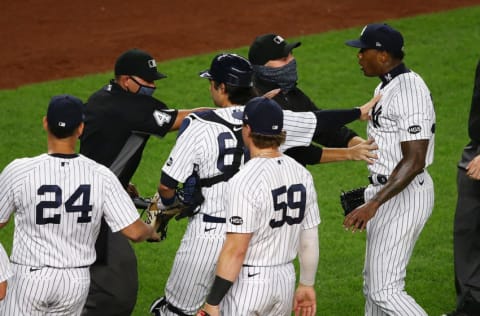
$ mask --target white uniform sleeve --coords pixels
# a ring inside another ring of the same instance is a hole
[[[107,172],[108,179],[105,182],[105,187],[103,190],[105,197],[103,207],[105,219],[107,223],[113,232],[116,232],[126,227],[136,221],[139,217],[138,212],[132,200],[121,184],[116,176],[112,172]]]
[[[419,77],[414,77],[410,80],[406,80],[404,84],[411,84],[408,88],[400,89],[397,97],[395,110],[397,113],[397,118],[399,123],[400,137],[400,142],[425,139],[430,139],[434,131],[435,116],[433,104],[429,90]]]
[[[8,257],[2,245],[0,243],[0,282],[2,282],[8,279],[13,275],[13,271]]]
[[[289,110],[284,110],[284,123],[283,128],[286,133],[286,139],[284,144],[280,147],[281,151],[284,151],[291,147],[306,146],[310,145],[316,129],[317,120],[315,114],[312,112],[293,112]]]
[[[11,185],[15,182],[16,178],[15,174],[15,161],[6,166],[0,175],[0,223],[4,223],[8,221],[12,213],[15,209],[14,198],[14,194],[12,188],[11,190]]]
[[[198,138],[201,135],[202,131],[198,129],[198,124],[189,117],[184,120],[190,120],[189,125],[177,139],[175,144],[167,160],[162,168],[162,172],[165,172],[168,176],[183,184],[187,178],[193,173],[193,169],[197,159],[195,152],[200,146]]]
[[[307,193],[306,210],[306,214],[305,218],[302,222],[302,229],[309,229],[316,226],[320,224],[321,220],[320,217],[320,213],[317,198],[317,194],[314,185],[313,178],[310,173],[310,172],[305,169],[305,176],[304,176]]]
[[[301,231],[298,253],[300,269],[300,275],[299,279],[300,283],[308,286],[312,286],[314,285],[316,273],[318,265],[319,257],[319,249],[318,230],[317,226]]]

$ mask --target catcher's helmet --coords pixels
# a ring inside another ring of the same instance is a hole
[[[220,83],[224,83],[232,86],[243,87],[253,87],[253,70],[250,62],[246,59],[236,54],[228,53],[223,53],[214,57],[211,64],[210,69],[200,72],[200,77],[210,79]]]

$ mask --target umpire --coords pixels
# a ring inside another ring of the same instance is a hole
[[[142,153],[150,135],[162,137],[170,130],[178,129],[184,116],[192,111],[169,110],[164,103],[152,97],[155,87],[155,81],[167,77],[158,71],[154,58],[146,52],[136,49],[131,49],[119,56],[115,64],[115,78],[91,96],[86,103],[85,128],[81,140],[80,153],[110,168],[117,176],[126,189],[141,160]],[[127,239],[118,233],[112,233],[104,221],[96,244],[97,260],[91,267],[91,284],[89,294],[82,315],[114,315],[118,316],[131,315],[136,302],[138,286],[137,265],[135,254]]]

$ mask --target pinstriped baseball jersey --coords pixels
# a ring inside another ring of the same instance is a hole
[[[225,237],[225,208],[223,200],[226,188],[226,182],[222,181],[209,187],[202,187],[202,193],[205,199],[198,214],[191,219],[175,257],[174,263],[165,288],[165,297],[169,304],[188,315],[195,314],[204,302],[215,275],[215,265]],[[198,165],[198,174],[201,179],[210,178],[222,174],[224,167],[232,164],[234,150],[237,145],[237,140],[232,130],[223,124],[204,120],[197,116],[193,119],[194,113],[187,117],[188,127],[179,134],[177,141],[162,169],[167,174],[172,178],[182,183],[192,174],[194,165]],[[312,112],[298,113],[284,110],[284,129],[287,133],[287,138],[282,150],[294,146],[306,146],[311,142],[317,123],[316,117]],[[244,106],[233,106],[214,110],[216,114],[224,120],[241,128],[242,121],[232,116],[234,112],[243,111]],[[160,315],[177,315],[164,306],[159,308]],[[207,219],[207,215],[215,217],[214,221]]]
[[[114,231],[121,230],[139,218],[137,210],[113,173],[105,167],[81,155],[51,155],[44,154],[31,158],[16,159],[8,165],[0,175],[0,222],[6,222],[15,211],[15,225],[13,247],[11,257],[13,263],[37,267],[71,268],[89,266],[95,261],[94,243],[98,235],[102,216]]]
[[[199,165],[198,175],[201,179],[213,177],[222,173],[224,169],[232,164],[233,160],[232,150],[237,146],[237,140],[234,133],[229,128],[222,124],[204,120],[200,118],[192,119],[195,114],[191,114],[186,120],[190,120],[188,127],[180,134],[172,151],[162,170],[172,178],[182,183],[192,174],[194,165]],[[284,111],[284,129],[287,133],[287,138],[281,149],[285,150],[295,146],[305,146],[310,144],[316,125],[316,119],[314,114],[310,112],[300,112]],[[223,201],[217,197],[223,196],[225,182],[221,182],[210,187],[201,189],[206,201],[202,205],[201,212],[206,212],[210,215],[224,217],[224,210]],[[228,122],[237,125],[240,130],[242,125],[241,120],[234,118],[231,113],[244,110],[242,105],[214,110],[216,114]]]
[[[2,282],[10,278],[13,274],[12,270],[8,256],[3,247],[1,243],[0,244],[0,282]]]
[[[367,131],[368,137],[374,139],[379,148],[377,153],[378,159],[368,167],[371,174],[377,174],[390,175],[402,158],[400,142],[425,139],[430,140],[426,157],[426,161],[425,169],[433,162],[434,146],[435,113],[430,92],[422,78],[414,72],[411,71],[395,76],[384,88],[381,83],[375,90],[375,95],[381,93],[382,97],[372,111],[372,120],[369,121]]]
[[[245,165],[228,183],[225,201],[227,228],[227,232],[244,233],[253,233],[245,259],[244,264],[250,266],[274,266],[289,263],[297,256],[297,251],[301,230],[317,226],[320,222],[320,218],[316,193],[311,174],[302,166],[286,155],[276,158],[254,158],[248,161]]]

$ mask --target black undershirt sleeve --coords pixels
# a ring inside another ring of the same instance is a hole
[[[361,113],[359,108],[354,109],[342,110],[322,110],[313,112],[317,119],[317,125],[315,130],[314,137],[316,137],[327,131],[331,129],[336,129],[342,126],[354,121],[359,118]]]

